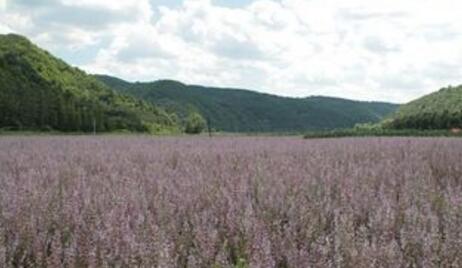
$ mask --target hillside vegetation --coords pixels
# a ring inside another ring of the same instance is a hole
[[[164,111],[152,105],[137,99],[117,93],[91,76],[76,68],[72,67],[41,49],[22,36],[11,34],[7,35],[0,35],[0,129],[23,130],[53,130],[79,132],[93,131],[93,127],[100,132],[105,131],[124,130],[144,132],[174,131],[177,127],[174,119]]]
[[[254,92],[246,90],[216,88],[188,85],[175,81],[167,80],[145,83],[132,83],[116,78],[108,76],[97,76],[97,78],[118,91],[129,94],[163,107],[168,111],[177,113],[183,121],[191,112],[197,112],[207,119],[212,128],[223,131],[236,132],[299,132],[310,130],[349,128],[359,123],[378,122],[385,116],[395,111],[397,105],[387,103],[369,102],[361,102],[335,98],[324,97],[288,98]]]
[[[400,107],[400,108],[390,119],[386,120],[383,124],[385,127],[398,129],[441,129],[462,128],[462,86],[454,87],[449,87],[441,89],[437,92],[430,94]]]

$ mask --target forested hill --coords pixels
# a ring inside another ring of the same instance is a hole
[[[93,131],[95,125],[98,132],[115,130],[148,131],[154,132],[177,129],[176,123],[165,111],[145,102],[138,100],[131,96],[125,96],[114,91],[93,77],[76,68],[72,67],[41,49],[22,36],[10,34],[8,35],[0,35],[0,129],[25,130]]]
[[[130,94],[155,104],[160,105],[169,111],[179,114],[181,119],[192,112],[197,112],[209,120],[212,127],[218,130],[234,132],[301,132],[307,130],[346,128],[352,127],[357,123],[378,122],[385,116],[395,111],[398,106],[393,104],[374,102],[361,102],[335,98],[324,97],[288,98],[254,92],[246,90],[213,88],[198,86],[186,85],[176,81],[165,80],[148,83],[132,83],[116,78],[108,76],[95,76],[109,86],[124,93]]]
[[[423,97],[404,105],[388,120],[383,124],[386,126],[399,129],[439,129],[462,128],[462,86],[450,87],[444,88],[436,92]]]

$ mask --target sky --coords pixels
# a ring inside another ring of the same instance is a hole
[[[35,43],[71,64],[77,66],[90,73],[108,74],[132,81],[152,81],[160,79],[175,79],[185,83],[211,86],[244,88],[277,95],[300,97],[315,95],[333,96],[361,100],[372,100],[404,103],[449,85],[462,85],[462,1],[446,0],[209,0],[0,0],[0,33],[14,32],[26,36]]]

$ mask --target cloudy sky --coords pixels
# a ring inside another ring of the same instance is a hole
[[[0,33],[13,32],[25,35],[37,44],[70,63],[92,73],[105,73],[133,81],[149,81],[166,78],[180,80],[187,83],[215,86],[246,88],[286,96],[328,95],[355,99],[405,102],[448,85],[462,85],[462,1],[446,0],[210,0],[0,0]]]

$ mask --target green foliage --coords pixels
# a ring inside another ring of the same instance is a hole
[[[194,112],[189,115],[186,120],[185,133],[190,134],[200,134],[207,127],[207,123],[205,119],[199,114]]]
[[[237,268],[245,268],[250,267],[247,264],[246,260],[241,258],[239,258],[238,263],[234,266]]]
[[[98,132],[105,132],[125,129],[130,131],[143,132],[152,130],[146,125],[156,125],[160,130],[164,127],[169,129],[174,128],[176,123],[165,111],[137,99],[114,92],[105,85],[93,77],[76,68],[70,66],[34,45],[25,38],[17,35],[10,34],[8,35],[0,35],[0,128],[12,130],[56,130],[66,132],[92,132],[94,128]]]
[[[299,98],[286,98],[244,90],[212,88],[186,85],[179,82],[166,80],[149,83],[131,83],[115,78],[107,76],[96,76],[100,81],[117,90],[143,99],[163,107],[169,112],[178,114],[180,121],[185,121],[191,111],[196,111],[209,120],[211,128],[228,132],[298,132],[310,130],[319,130],[341,128],[352,128],[356,123],[377,122],[382,120],[384,116],[395,111],[397,105],[385,103],[367,102],[360,102],[334,98],[319,97]]]
[[[423,97],[401,107],[393,116],[382,123],[383,127],[394,129],[419,129],[424,130],[441,129],[462,128],[462,86],[456,87],[449,86],[448,88],[444,88],[439,91]]]
[[[462,133],[454,133],[448,130],[428,130],[406,129],[389,129],[377,127],[378,128],[365,128],[341,129],[326,131],[317,131],[307,132],[304,136],[305,139],[328,138],[355,137],[462,137]]]

